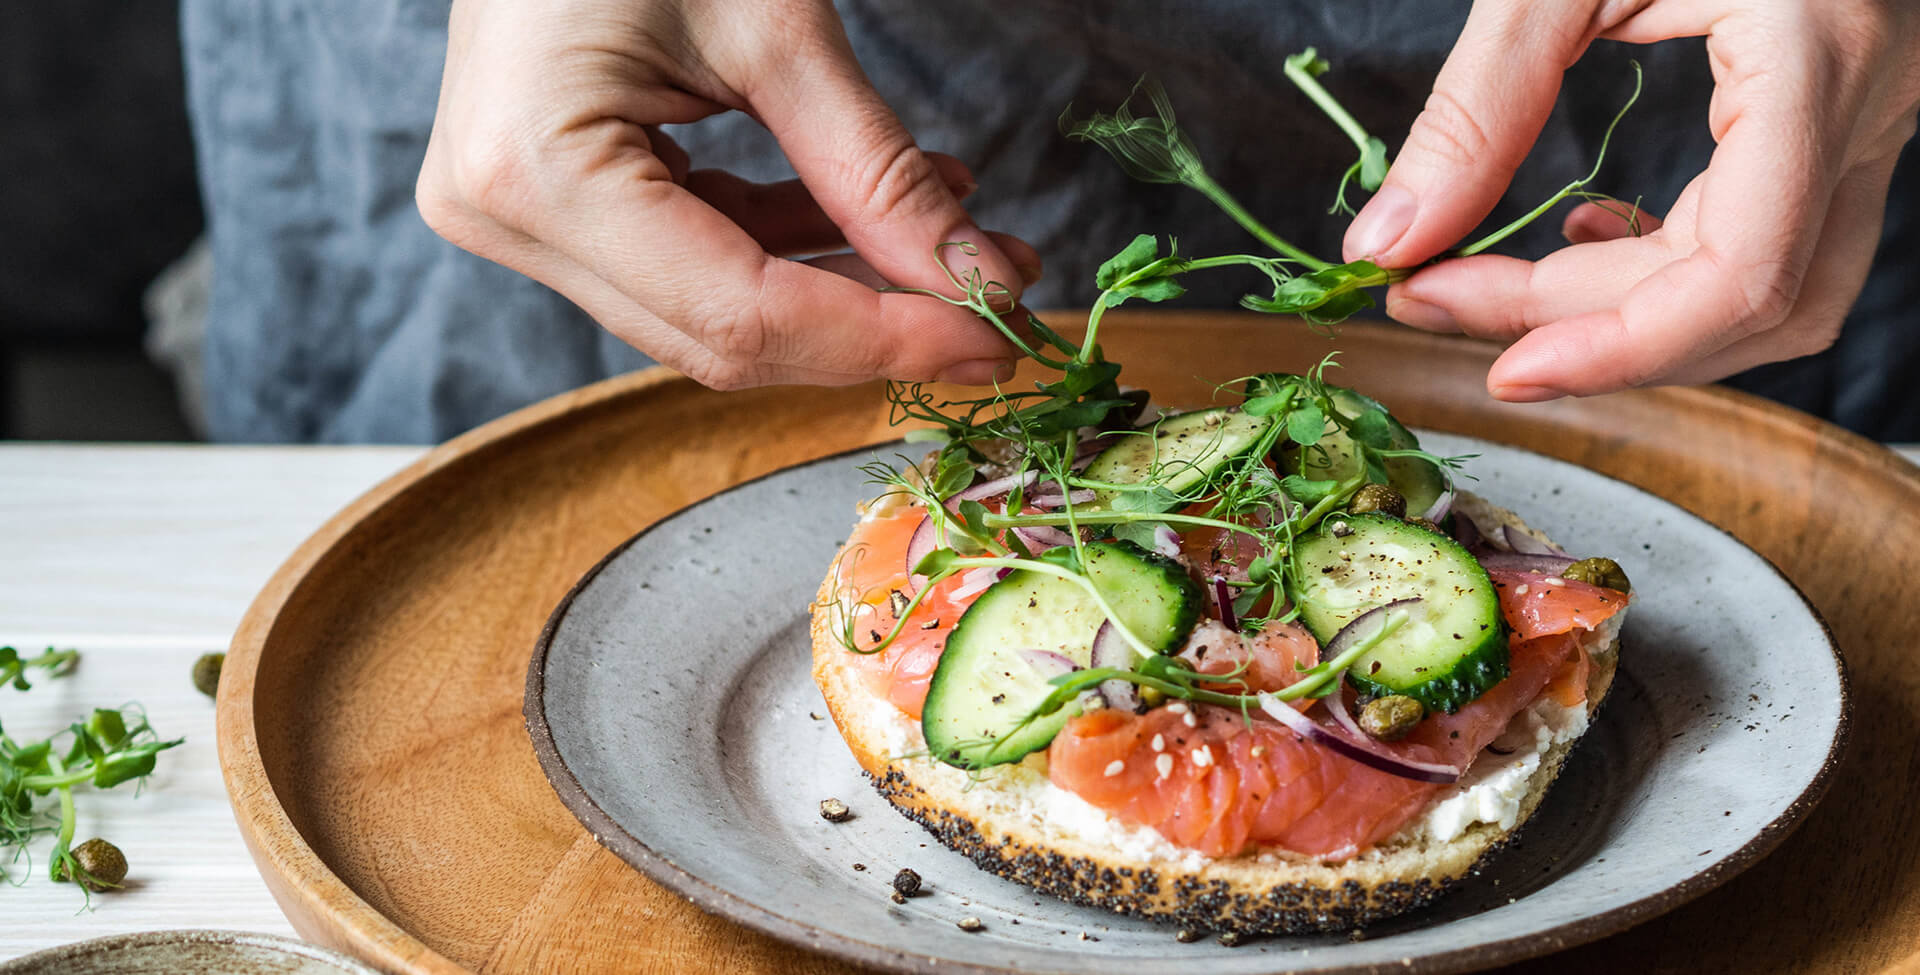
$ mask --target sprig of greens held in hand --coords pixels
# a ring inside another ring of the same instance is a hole
[[[73,790],[86,785],[103,789],[143,780],[155,770],[158,753],[182,744],[184,739],[161,740],[137,707],[94,710],[88,717],[45,739],[19,743],[0,729],[0,848],[11,848],[10,862],[18,862],[34,838],[51,833],[55,838],[48,869],[51,880],[78,882],[87,893],[120,887],[127,873],[125,856],[109,842],[96,838],[76,846],[72,843],[77,823]],[[28,687],[18,676],[19,666],[40,666],[60,675],[70,671],[78,652],[49,650],[38,657],[21,660],[11,647],[0,648],[0,676],[7,676],[9,660],[14,664],[12,683],[19,690]],[[40,800],[54,797],[56,810],[50,814],[39,806]],[[58,747],[63,736],[71,736],[64,748]]]
[[[1405,278],[1411,271],[1381,268],[1366,259],[1337,264],[1318,258],[1275,234],[1255,218],[1208,174],[1191,140],[1178,126],[1166,93],[1156,84],[1145,80],[1140,85],[1154,111],[1150,116],[1136,116],[1125,103],[1113,112],[1077,121],[1063,114],[1060,128],[1071,138],[1092,142],[1111,154],[1127,173],[1142,181],[1185,185],[1207,196],[1251,234],[1281,256],[1261,268],[1273,282],[1271,295],[1245,295],[1241,305],[1255,311],[1300,316],[1316,325],[1331,326],[1375,304],[1366,289],[1385,286]],[[1312,48],[1286,59],[1285,74],[1355,143],[1360,155],[1343,176],[1330,212],[1354,212],[1345,195],[1354,180],[1367,193],[1379,189],[1391,165],[1384,143],[1369,133],[1318,80],[1330,67]],[[1622,216],[1637,229],[1638,207],[1587,189],[1603,164],[1613,132],[1641,93],[1641,67],[1634,61],[1634,91],[1605,130],[1593,168],[1522,217],[1442,257],[1472,256],[1503,241],[1571,196],[1619,207]],[[1188,269],[1169,264],[1161,272],[1168,279]],[[1152,281],[1142,281],[1142,289],[1154,287]]]
[[[865,465],[870,480],[926,511],[932,542],[909,549],[918,589],[887,594],[894,620],[887,632],[861,628],[855,611],[843,607],[840,643],[853,653],[878,653],[892,645],[933,588],[958,573],[1022,571],[1065,581],[1083,591],[1134,655],[1130,666],[1093,665],[1050,678],[1054,690],[986,753],[1107,681],[1138,685],[1143,699],[1178,698],[1250,709],[1269,697],[1287,699],[1330,694],[1359,650],[1344,650],[1277,695],[1225,694],[1220,686],[1248,687],[1234,674],[1204,674],[1133,633],[1089,572],[1089,546],[1109,539],[1167,553],[1185,535],[1205,528],[1245,539],[1252,557],[1224,554],[1234,571],[1210,579],[1219,621],[1249,634],[1299,615],[1287,594],[1298,587],[1295,541],[1335,511],[1361,512],[1370,486],[1406,481],[1409,464],[1430,493],[1410,515],[1443,510],[1461,460],[1428,454],[1380,404],[1325,380],[1334,355],[1303,375],[1259,374],[1218,387],[1240,402],[1205,413],[1142,419],[1146,395],[1119,386],[1120,366],[1102,357],[1098,337],[1105,312],[1133,300],[1157,303],[1181,297],[1185,273],[1246,267],[1265,277],[1271,293],[1247,295],[1241,303],[1256,311],[1299,316],[1316,326],[1331,326],[1374,304],[1366,290],[1404,277],[1363,260],[1336,265],[1303,251],[1262,225],[1208,174],[1161,89],[1143,82],[1153,114],[1136,117],[1125,104],[1110,114],[1061,123],[1068,136],[1095,142],[1139,180],[1186,185],[1204,194],[1276,255],[1182,256],[1173,241],[1139,234],[1097,270],[1098,294],[1077,344],[1029,313],[1016,328],[1008,289],[975,270],[957,274],[945,261],[944,247],[974,252],[968,243],[945,243],[935,257],[958,294],[902,288],[969,309],[1056,377],[1027,391],[1001,389],[971,400],[940,400],[921,384],[889,384],[892,423],[920,425],[906,439],[936,448],[925,460]],[[1344,210],[1350,182],[1369,192],[1379,187],[1390,164],[1384,148],[1317,81],[1328,66],[1310,50],[1287,60],[1286,73],[1352,139],[1360,155],[1342,181],[1334,208]],[[1591,171],[1524,218],[1459,251],[1477,254],[1568,196],[1597,197],[1586,190]],[[1145,445],[1125,469],[1102,469],[1103,459],[1130,438]],[[1383,614],[1358,646],[1371,646],[1400,624],[1404,613]]]

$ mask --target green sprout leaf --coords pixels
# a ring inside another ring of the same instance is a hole
[[[1326,415],[1317,402],[1309,400],[1298,406],[1288,414],[1286,422],[1288,436],[1294,442],[1303,446],[1312,446],[1318,443],[1324,434],[1326,425]]]
[[[1121,251],[1102,265],[1096,274],[1096,283],[1102,290],[1111,288],[1123,278],[1137,273],[1159,258],[1157,237],[1149,234],[1142,234],[1137,236]]]

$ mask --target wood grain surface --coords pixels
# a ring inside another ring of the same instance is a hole
[[[281,906],[301,933],[395,971],[829,972],[838,964],[707,916],[635,874],[582,830],[546,786],[520,721],[524,669],[543,621],[567,588],[614,544],[675,509],[738,481],[812,457],[888,438],[883,399],[875,386],[716,393],[654,371],[613,380],[535,406],[451,442],[354,503],[299,549],[257,599],[236,637],[218,704],[221,759],[241,830]],[[1375,326],[1348,326],[1337,342],[1345,368],[1336,379],[1380,397],[1410,424],[1484,437],[1568,459],[1646,487],[1729,529],[1786,570],[1830,621],[1852,669],[1856,703],[1854,746],[1826,801],[1774,855],[1710,895],[1630,931],[1529,964],[1542,972],[1882,970],[1920,951],[1920,782],[1920,681],[1911,665],[1920,611],[1913,580],[1920,577],[1920,474],[1886,449],[1799,414],[1721,389],[1665,389],[1533,406],[1494,404],[1483,391],[1490,347]],[[1270,369],[1303,370],[1337,345],[1292,326],[1232,313],[1110,315],[1103,345],[1137,383],[1171,406],[1206,402],[1214,380]]]

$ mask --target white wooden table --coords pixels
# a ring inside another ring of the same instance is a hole
[[[0,642],[32,655],[50,645],[81,650],[80,668],[67,678],[36,680],[28,693],[0,687],[0,722],[15,739],[44,737],[97,707],[142,703],[159,733],[187,742],[161,755],[159,767],[138,799],[127,786],[96,794],[77,789],[78,840],[100,834],[122,848],[130,863],[128,890],[95,896],[89,913],[77,886],[50,882],[44,871],[49,839],[34,846],[32,867],[7,867],[9,886],[0,886],[0,960],[64,943],[123,932],[190,927],[242,929],[292,935],[239,839],[217,765],[213,703],[191,686],[191,665],[202,652],[223,651],[254,594],[295,546],[345,503],[420,455],[422,448],[127,447],[0,445]]]
[[[217,766],[212,703],[191,686],[190,665],[203,652],[223,650],[251,598],[287,554],[339,507],[422,453],[414,447],[321,448],[50,446],[0,444],[0,642],[33,654],[49,645],[82,650],[81,669],[67,678],[39,681],[30,693],[0,687],[0,722],[14,737],[46,735],[99,706],[139,701],[161,734],[186,737],[186,745],[166,753],[143,796],[123,790],[79,796],[79,839],[102,834],[124,849],[132,866],[128,890],[97,896],[89,913],[77,888],[45,879],[46,840],[35,847],[31,872],[9,868],[14,887],[0,885],[0,960],[76,940],[132,931],[201,926],[293,934],[258,876],[233,823]],[[1902,447],[1907,456],[1920,462],[1920,447]]]

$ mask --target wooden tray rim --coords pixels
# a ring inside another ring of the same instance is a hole
[[[316,565],[362,521],[402,493],[452,463],[499,446],[564,416],[689,380],[666,367],[656,366],[604,380],[530,405],[447,441],[361,495],[335,514],[289,555],[249,606],[234,635],[216,709],[219,760],[239,831],[284,913],[290,901],[332,920],[339,938],[332,943],[373,964],[388,969],[457,972],[464,970],[366,902],[325,863],[292,823],[268,779],[255,732],[253,702],[258,665],[279,613]],[[1841,443],[1859,461],[1879,460],[1878,474],[1920,498],[1920,469],[1881,444],[1785,406],[1723,386],[1646,388],[1632,393],[1670,401],[1669,408],[1743,414],[1747,419],[1804,435],[1816,431]],[[1194,312],[1184,317],[1209,325],[1239,318],[1235,312]]]

